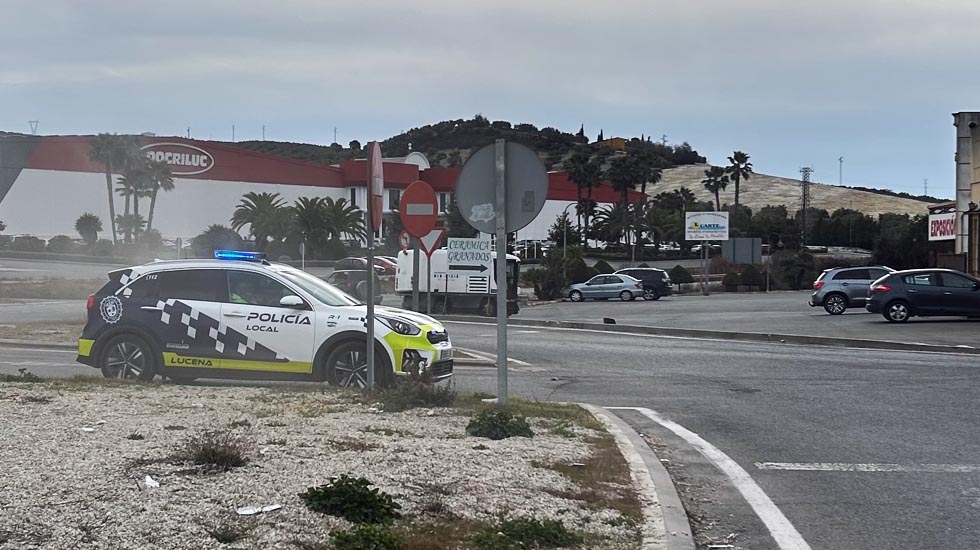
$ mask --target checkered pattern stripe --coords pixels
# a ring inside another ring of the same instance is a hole
[[[165,327],[165,337],[168,341],[188,343],[192,341],[196,349],[214,349],[214,357],[236,358],[261,361],[288,361],[288,358],[261,344],[244,334],[207,315],[179,300],[170,299],[165,301],[159,301],[156,305],[160,312],[160,321]]]

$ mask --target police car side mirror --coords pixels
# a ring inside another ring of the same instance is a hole
[[[305,305],[303,301],[300,297],[293,295],[285,296],[280,300],[280,306],[284,307],[293,308],[301,308]]]

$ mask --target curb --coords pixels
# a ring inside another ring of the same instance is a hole
[[[69,344],[35,341],[4,339],[0,339],[0,347],[25,347],[41,349],[66,350],[77,350],[78,348],[77,344]]]
[[[945,353],[980,355],[980,348],[973,348],[944,345],[918,344],[890,341],[853,339],[849,338],[810,336],[770,333],[735,332],[648,326],[591,323],[575,321],[530,320],[508,319],[508,325],[546,327],[667,336],[738,341],[806,345],[833,347]],[[477,316],[443,316],[443,320],[489,324],[495,324],[495,319]]]
[[[631,476],[638,491],[643,510],[644,519],[641,548],[645,550],[692,550],[696,548],[686,512],[680,500],[670,476],[654,452],[635,430],[619,417],[597,406],[581,403],[578,404],[597,418],[614,438],[620,451],[630,468]]]

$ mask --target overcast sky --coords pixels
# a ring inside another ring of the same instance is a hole
[[[474,115],[576,131],[582,123],[592,139],[602,128],[606,136],[666,135],[670,143],[689,142],[712,162],[721,162],[736,148],[750,153],[757,171],[795,178],[801,165],[813,165],[816,181],[838,182],[838,157],[844,156],[844,183],[920,193],[927,178],[931,195],[953,197],[954,111],[980,110],[980,0],[590,0],[420,0],[380,1],[278,0],[191,1],[89,0],[2,0],[3,31],[0,35],[0,130],[29,132],[28,120],[39,120],[39,133],[151,132],[174,135],[230,140],[233,123],[239,140],[260,138],[263,124],[269,139],[330,144],[336,126],[338,141],[383,139],[415,126]]]

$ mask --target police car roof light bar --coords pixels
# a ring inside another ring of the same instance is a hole
[[[221,260],[247,261],[256,262],[261,262],[266,260],[266,254],[258,252],[235,251],[225,250],[215,250],[214,253],[215,258]]]

